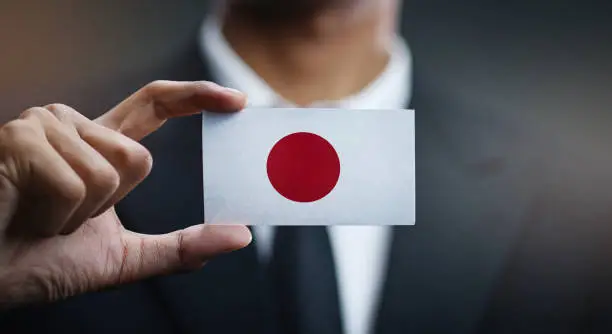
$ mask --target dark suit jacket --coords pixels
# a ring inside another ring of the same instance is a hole
[[[388,269],[375,324],[375,332],[380,334],[409,333],[603,333],[612,331],[612,254],[608,245],[611,236],[609,194],[603,186],[608,170],[583,167],[578,178],[562,147],[557,147],[556,134],[543,133],[538,124],[528,124],[518,115],[501,114],[480,105],[480,101],[453,95],[419,70],[419,57],[416,53],[414,91],[410,107],[416,109],[416,154],[417,222],[415,227],[398,227],[394,229]],[[245,249],[219,257],[197,272],[154,279],[102,292],[88,294],[57,303],[7,312],[0,317],[1,333],[235,333],[269,333],[274,322],[264,292],[254,243]],[[152,174],[118,206],[119,215],[127,228],[146,233],[163,233],[202,221],[201,125],[199,116],[172,121],[145,141],[155,159]],[[132,89],[152,79],[194,80],[211,79],[196,51],[191,49],[177,65],[144,77]],[[594,155],[574,155],[572,159],[590,160]]]

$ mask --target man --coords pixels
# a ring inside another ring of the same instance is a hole
[[[397,2],[391,1],[225,1],[221,12],[205,22],[200,37],[200,57],[169,76],[176,80],[208,79],[246,92],[252,106],[276,107],[290,105],[353,108],[416,108],[417,225],[390,229],[380,227],[344,228],[253,228],[254,242],[248,247],[212,261],[201,270],[182,275],[152,279],[109,291],[84,295],[58,303],[4,313],[0,328],[22,333],[37,332],[258,333],[602,333],[610,331],[611,276],[609,261],[610,211],[604,203],[608,192],[597,193],[601,203],[593,201],[588,189],[607,179],[595,170],[583,178],[572,178],[553,146],[532,128],[518,122],[515,115],[504,115],[451,96],[412,66],[409,48],[394,31]],[[179,230],[203,220],[202,194],[201,119],[196,115],[169,123],[144,141],[156,162],[151,175],[116,207],[121,221],[130,231],[155,234]],[[203,257],[246,244],[244,233],[228,244],[196,253]],[[209,235],[200,242],[208,244],[218,239]]]

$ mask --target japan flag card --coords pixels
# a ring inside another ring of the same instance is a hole
[[[281,225],[413,225],[415,221],[415,167],[414,110],[365,110],[278,108],[263,109],[253,108],[229,114],[203,112],[202,140],[204,208],[205,222],[215,224]]]

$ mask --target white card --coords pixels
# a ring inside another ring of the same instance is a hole
[[[415,161],[414,110],[367,110],[275,108],[271,109],[247,109],[233,114],[203,113],[202,143],[203,153],[204,213],[206,222],[216,224],[277,225],[413,225],[415,221]]]

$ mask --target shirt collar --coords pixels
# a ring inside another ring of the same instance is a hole
[[[222,34],[217,16],[210,16],[203,23],[200,29],[199,40],[201,54],[211,67],[213,77],[218,83],[241,91],[247,94],[249,107],[291,106],[289,102],[285,101],[237,55]],[[401,36],[396,36],[390,51],[391,57],[386,67],[379,76],[359,93],[339,101],[322,101],[314,103],[312,107],[338,107],[350,109],[394,109],[405,108],[408,104],[411,96],[412,82],[412,56],[408,46]]]

